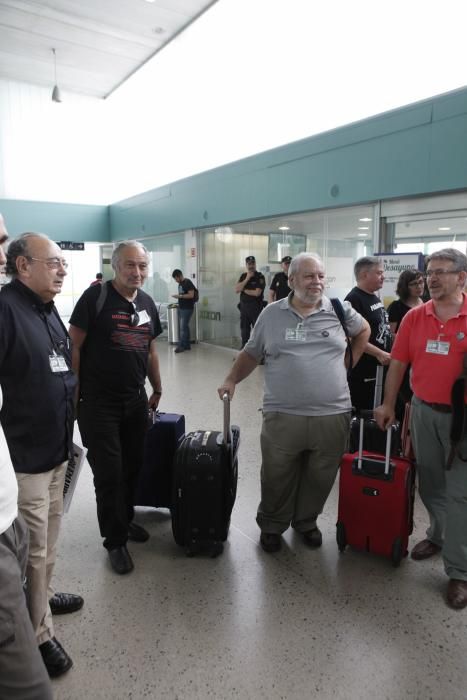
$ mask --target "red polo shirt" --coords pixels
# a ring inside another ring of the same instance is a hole
[[[463,305],[458,315],[445,322],[440,321],[435,315],[432,300],[409,311],[401,322],[391,353],[391,357],[405,363],[410,363],[412,367],[411,382],[413,390],[416,396],[426,402],[447,404],[451,404],[451,390],[453,383],[462,372],[463,364],[463,353],[467,353],[467,296],[463,294]],[[446,345],[442,346],[443,354],[427,351],[428,341],[440,341]]]

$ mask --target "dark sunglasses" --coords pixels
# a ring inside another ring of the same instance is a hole
[[[130,314],[130,327],[134,327],[138,326],[140,319],[140,317],[135,304],[134,302],[130,302],[133,311],[134,312]]]

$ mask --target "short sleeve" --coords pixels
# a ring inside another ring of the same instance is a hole
[[[349,336],[352,337],[359,334],[361,332],[364,325],[364,319],[362,315],[355,309],[349,301],[344,301],[343,305],[345,320],[348,331]]]

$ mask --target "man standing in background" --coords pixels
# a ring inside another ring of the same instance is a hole
[[[80,596],[64,593],[53,594],[51,583],[63,506],[63,491],[67,463],[72,447],[73,425],[73,399],[77,380],[71,369],[71,354],[70,339],[54,305],[54,297],[61,291],[67,264],[58,245],[42,234],[26,233],[10,243],[7,254],[6,274],[14,279],[2,289],[0,296],[0,382],[4,396],[1,418],[18,484],[18,507],[29,528],[30,537],[27,573],[29,609],[37,643],[49,675],[53,677],[63,674],[72,667],[72,660],[55,637],[51,614],[74,612],[82,607],[84,601]]]
[[[345,300],[350,302],[354,309],[366,319],[370,326],[371,334],[362,356],[359,362],[352,372],[349,382],[352,404],[357,410],[372,409],[374,402],[377,364],[388,365],[390,361],[391,335],[387,314],[382,302],[376,293],[382,288],[384,280],[383,262],[376,256],[367,256],[357,260],[354,267],[354,272],[357,284],[346,296]]]
[[[241,339],[241,347],[243,348],[248,341],[251,331],[255,324],[257,319],[263,308],[263,295],[266,283],[263,275],[256,268],[256,260],[254,256],[250,255],[245,258],[246,268],[246,272],[242,273],[235,287],[235,292],[240,295],[239,309],[240,313]]]
[[[195,295],[195,288],[193,284],[189,279],[184,277],[181,270],[175,269],[172,274],[173,279],[178,283],[178,293],[171,296],[178,300],[180,332],[179,341],[178,345],[174,352],[180,353],[186,350],[191,350],[189,324],[194,311]]]
[[[288,296],[291,290],[288,284],[288,274],[290,263],[292,259],[291,256],[283,256],[281,263],[282,271],[275,274],[270,286],[268,298],[268,303],[272,303]]]

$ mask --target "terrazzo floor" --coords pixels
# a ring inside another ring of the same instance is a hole
[[[138,508],[136,519],[152,533],[148,543],[128,545],[136,565],[133,573],[119,578],[111,569],[98,532],[92,481],[88,464],[84,466],[69,513],[64,517],[54,580],[57,590],[82,593],[86,606],[76,614],[54,618],[56,636],[75,661],[71,672],[53,682],[56,700],[140,700],[144,698],[167,700],[241,699],[246,700],[302,700],[312,698],[340,700],[467,700],[467,612],[450,611],[442,599],[447,580],[439,557],[418,564],[407,558],[397,570],[386,560],[349,550],[339,555],[335,539],[337,483],[320,520],[324,541],[321,550],[309,550],[291,530],[285,534],[283,550],[271,556],[259,548],[255,514],[259,496],[259,441],[263,368],[259,368],[238,387],[232,405],[232,421],[241,427],[238,494],[229,537],[222,556],[214,560],[204,555],[188,559],[173,541],[168,510]],[[185,413],[187,429],[220,429],[222,404],[215,393],[237,353],[201,344],[178,356],[164,340],[159,348],[164,391],[161,411]],[[411,544],[423,538],[428,520],[417,498],[415,530]]]

